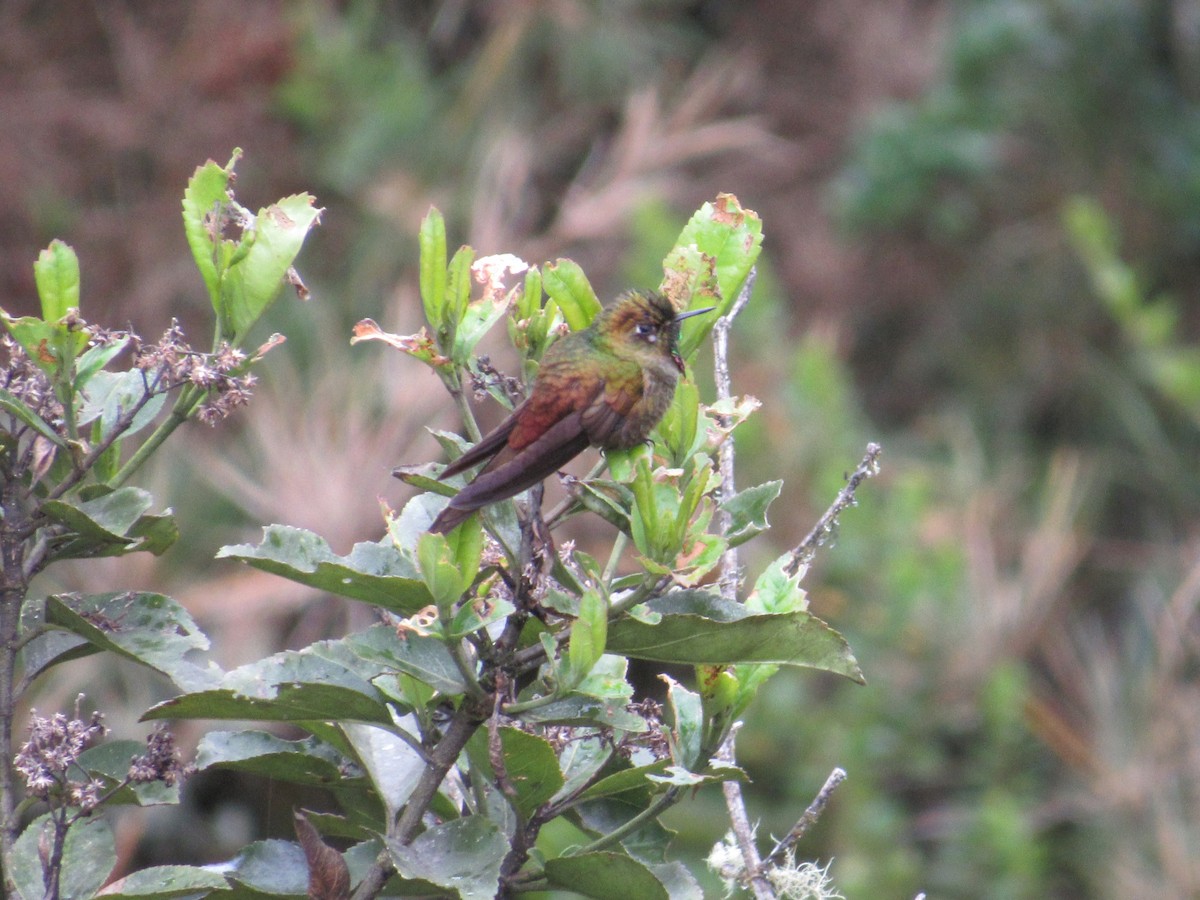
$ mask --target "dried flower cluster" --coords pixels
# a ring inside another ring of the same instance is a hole
[[[247,402],[256,379],[252,374],[241,371],[247,362],[245,353],[223,342],[215,353],[204,353],[191,348],[177,322],[173,322],[155,345],[137,345],[133,365],[147,374],[147,383],[153,393],[160,393],[188,384],[210,391],[197,413],[199,420],[212,426]]]
[[[168,786],[174,786],[194,772],[194,766],[183,762],[172,735],[165,725],[160,725],[147,738],[147,752],[132,759],[127,777],[131,783],[146,783],[161,781]]]
[[[47,801],[56,800],[60,804],[74,806],[88,813],[99,801],[102,784],[89,776],[81,780],[72,780],[70,776],[72,767],[77,767],[79,756],[107,732],[101,721],[101,714],[97,712],[87,721],[79,719],[77,709],[75,718],[68,719],[65,714],[59,713],[48,719],[32,714],[29,737],[15,756],[14,766],[23,777],[31,795]],[[84,770],[77,768],[77,774]]]
[[[6,333],[0,336],[0,350],[6,358],[0,372],[0,387],[8,392],[57,431],[61,431],[63,410],[55,395],[49,379],[26,353],[19,343]],[[15,423],[11,433],[15,433],[20,429]]]

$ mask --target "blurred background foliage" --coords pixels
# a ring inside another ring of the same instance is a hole
[[[416,222],[436,202],[456,240],[538,261],[571,255],[604,293],[658,281],[661,255],[697,204],[727,190],[763,216],[767,238],[755,296],[733,335],[735,387],[765,401],[739,448],[739,483],[786,478],[768,542],[745,562],[751,570],[804,536],[870,438],[885,445],[885,476],[868,484],[807,580],[815,610],[846,633],[870,681],[862,688],[807,673],[777,675],[752,712],[738,744],[761,834],[786,832],[835,764],[850,774],[801,854],[834,862],[830,873],[847,897],[1192,897],[1200,895],[1200,352],[1200,264],[1200,8],[1194,0],[757,0],[735,5],[703,0],[511,0],[105,3],[8,0],[0,13],[0,294],[15,313],[33,309],[32,259],[52,236],[70,240],[81,256],[86,304],[97,321],[156,334],[175,316],[187,325],[206,302],[178,226],[181,189],[194,166],[242,145],[247,206],[307,188],[328,210],[301,263],[315,300],[272,311],[290,341],[239,424],[206,434],[156,475],[159,493],[179,511],[185,539],[164,561],[91,562],[44,589],[154,588],[181,598],[213,638],[215,656],[227,666],[339,631],[353,612],[264,575],[212,562],[212,551],[278,521],[322,532],[339,552],[381,531],[376,497],[401,502],[390,467],[439,455],[423,426],[453,424],[452,408],[418,367],[348,343],[349,325],[367,314],[394,332],[417,328]],[[129,815],[120,824],[126,861],[214,861],[248,837],[287,833],[292,802],[267,786],[197,780],[186,823]],[[83,660],[34,700],[39,709],[66,708],[82,684],[122,737],[160,690],[107,661],[104,671]],[[699,793],[673,820],[693,869],[724,827],[716,791]],[[599,523],[580,540],[610,538]]]

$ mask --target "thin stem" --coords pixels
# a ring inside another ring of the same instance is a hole
[[[758,900],[774,900],[776,894],[770,883],[763,874],[762,863],[754,841],[754,830],[749,821],[739,783],[735,780],[722,782],[722,790],[734,835],[741,853],[750,887]],[[741,723],[735,723],[716,754],[718,759],[731,765],[735,764],[734,743]]]
[[[13,848],[17,833],[18,821],[15,813],[16,775],[13,763],[13,728],[16,703],[15,678],[21,608],[27,593],[24,556],[27,545],[21,535],[27,525],[21,485],[5,471],[5,482],[0,490],[0,508],[4,514],[0,525],[0,863],[2,867],[6,896],[16,896],[16,887],[13,875]]]
[[[791,847],[795,845],[818,820],[833,792],[847,778],[847,772],[836,766],[828,777],[823,786],[797,822],[785,837],[779,841],[764,861],[767,864],[777,863]]]
[[[856,469],[849,476],[846,484],[804,540],[790,552],[791,558],[783,570],[790,576],[795,576],[804,565],[811,561],[816,551],[828,538],[836,528],[838,516],[847,508],[855,505],[855,492],[863,481],[878,474],[880,467],[879,458],[882,453],[882,447],[874,442],[868,444],[863,458]]]
[[[756,268],[752,266],[735,301],[728,312],[715,323],[712,334],[714,357],[714,375],[717,401],[731,400],[731,377],[728,360],[728,337],[735,318],[748,303],[756,278]],[[726,502],[736,494],[734,440],[730,433],[718,448],[718,461],[721,480],[720,497]],[[730,600],[736,600],[739,579],[739,555],[736,547],[728,547],[722,555],[720,585],[722,596]],[[732,515],[722,503],[717,512],[719,533],[727,535],[732,527]],[[723,416],[719,418],[722,428],[729,429],[728,417]]]

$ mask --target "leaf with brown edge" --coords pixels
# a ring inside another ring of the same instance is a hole
[[[435,342],[424,327],[417,333],[410,335],[398,335],[383,331],[378,324],[371,319],[367,318],[359,321],[354,327],[350,343],[356,344],[362,341],[380,341],[436,368],[449,365],[451,360],[438,352]]]
[[[324,843],[316,829],[307,819],[302,811],[298,810],[294,814],[294,829],[308,864],[309,875],[307,896],[312,900],[347,900],[350,895],[350,874],[348,866],[340,853]]]

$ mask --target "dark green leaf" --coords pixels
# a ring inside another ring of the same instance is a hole
[[[340,663],[320,655],[317,648],[310,647],[300,651],[286,651],[228,672],[215,687],[190,692],[155,706],[144,714],[143,719],[181,718],[242,719],[274,721],[334,720],[391,723],[391,716],[378,691],[358,674]]]
[[[196,769],[221,768],[247,772],[282,781],[321,786],[336,782],[343,777],[344,756],[322,741],[312,738],[290,741],[263,731],[212,731],[203,736],[196,750]]]
[[[503,832],[491,821],[479,815],[452,821],[429,828],[408,845],[388,841],[388,849],[399,873],[406,878],[421,878],[443,887],[457,891],[462,900],[493,900],[498,891],[501,864],[509,849],[509,843]]]
[[[147,517],[143,515],[154,502],[150,494],[138,488],[124,487],[88,500],[63,501],[59,500],[46,501],[43,508],[51,520],[66,526],[75,537],[52,553],[55,559],[104,555],[118,555],[146,550],[160,553],[172,544],[178,532],[169,514]]]
[[[593,778],[614,758],[615,752],[607,742],[599,737],[591,737],[567,742],[559,753],[558,766],[564,777],[563,785],[553,799],[558,800],[571,795]]]
[[[827,670],[863,682],[862,674],[854,657],[842,636],[813,615],[801,610],[782,615],[752,614],[741,605],[704,591],[676,591],[648,604],[649,610],[663,614],[660,624],[650,625],[628,617],[610,623],[608,649],[630,657],[664,662],[697,663],[725,663],[768,662]]]
[[[451,696],[462,694],[466,689],[459,670],[444,641],[436,637],[410,633],[401,638],[393,628],[378,624],[363,632],[346,637],[345,642],[352,652],[384,671],[405,672],[419,679],[444,695]]]
[[[422,581],[414,561],[399,551],[389,536],[378,543],[357,543],[348,556],[340,557],[333,553],[326,541],[314,533],[288,526],[272,525],[264,529],[263,542],[256,547],[246,544],[222,547],[216,558],[239,559],[254,567],[331,593],[367,602],[408,616],[432,603],[432,597]]]
[[[517,810],[526,819],[560,790],[564,784],[555,753],[549,742],[542,738],[519,729],[506,726],[498,729],[502,755],[509,784],[515,789]],[[471,738],[472,765],[486,772],[489,780],[495,783],[495,776],[489,754],[489,733],[482,728]]]
[[[222,674],[213,662],[203,666],[186,659],[187,654],[208,649],[208,639],[199,630],[185,609],[174,600],[161,594],[129,592],[83,595],[55,595],[47,598],[46,615],[48,623],[65,629],[82,637],[98,648],[110,651],[162,672],[184,690],[198,690],[217,684]]]
[[[392,818],[407,801],[418,782],[425,772],[426,761],[404,740],[392,733],[391,728],[405,728],[415,735],[417,728],[416,718],[410,715],[400,718],[396,724],[384,729],[373,725],[342,722],[340,728],[374,785],[378,795],[387,808],[388,817]]]
[[[541,724],[587,725],[604,725],[630,732],[641,733],[647,730],[646,722],[639,716],[627,710],[625,702],[612,702],[578,694],[572,694],[564,698],[522,713],[521,718],[523,722]]]
[[[583,799],[595,799],[633,793],[645,803],[651,794],[657,792],[657,788],[649,781],[647,776],[664,774],[670,764],[669,760],[663,759],[647,765],[633,766],[623,763],[626,767],[606,776],[590,786],[583,795]]]
[[[731,517],[729,529],[725,536],[730,547],[738,546],[769,527],[766,516],[768,507],[780,493],[782,481],[775,480],[741,491],[721,504]]]
[[[546,876],[553,886],[596,900],[657,900],[669,900],[668,893],[663,885],[646,866],[624,854],[615,852],[597,852],[548,860],[545,867]]]
[[[306,896],[308,887],[308,866],[303,851],[297,843],[280,840],[266,840],[250,844],[233,860],[232,865],[225,873],[229,880],[269,895],[291,895]]]
[[[133,872],[105,887],[103,897],[107,900],[167,900],[178,897],[191,898],[202,897],[213,891],[229,887],[223,876],[214,871],[192,866],[155,866]]]

